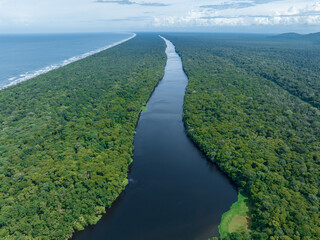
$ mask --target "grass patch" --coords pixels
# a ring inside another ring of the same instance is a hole
[[[141,110],[142,108],[142,111],[147,111],[147,108],[144,106],[142,106]]]
[[[248,224],[247,215],[249,210],[246,201],[247,203],[247,197],[245,197],[240,191],[238,194],[238,201],[234,203],[231,207],[229,211],[223,214],[221,222],[219,226],[219,232],[222,238],[226,237],[229,233],[245,231],[249,230],[248,229]]]

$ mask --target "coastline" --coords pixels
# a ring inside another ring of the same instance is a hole
[[[125,194],[125,198],[124,199],[123,197],[121,202],[119,197],[112,203],[113,207],[109,208],[106,213],[105,216],[97,225],[93,226],[91,230],[85,230],[85,232],[80,233],[77,235],[73,235],[73,236],[72,240],[79,240],[93,238],[98,239],[102,239],[107,236],[111,238],[112,239],[125,239],[128,237],[123,235],[120,238],[119,235],[115,235],[115,231],[116,232],[120,233],[114,229],[118,227],[117,221],[119,221],[119,217],[121,220],[125,213],[127,217],[123,219],[123,224],[126,225],[126,223],[131,222],[126,226],[131,226],[129,231],[134,231],[140,227],[138,225],[136,229],[136,225],[132,224],[133,222],[138,220],[135,218],[131,219],[131,216],[137,216],[137,211],[136,213],[134,209],[132,212],[132,206],[134,206],[138,209],[140,209],[138,214],[145,216],[144,212],[151,212],[147,210],[145,211],[142,209],[145,207],[139,207],[140,205],[139,201],[140,203],[139,196],[137,199],[134,193],[137,189],[137,185],[130,184],[131,185],[128,185],[124,192],[120,194],[120,196],[124,194]],[[133,179],[135,183],[136,184],[137,184],[137,179],[140,179],[140,181],[145,180],[149,178],[148,174],[144,175],[143,173],[148,172],[144,170],[146,169],[150,169],[149,166],[146,166],[146,162],[143,162],[147,159],[151,159],[151,157],[147,155],[144,160],[141,156],[154,151],[149,151],[145,149],[143,144],[141,141],[142,138],[147,137],[153,135],[149,133],[153,133],[152,127],[148,129],[148,125],[144,125],[145,130],[141,133],[141,129],[140,130],[140,134],[136,125],[136,131],[139,135],[135,134],[134,138],[135,142],[134,146],[135,156],[138,158],[133,158],[133,163],[135,163],[135,167],[132,172],[131,169],[132,165],[129,166],[129,172],[128,179]],[[161,100],[159,99],[163,99],[157,94],[154,94],[156,88],[160,86],[160,88],[164,86],[165,85],[159,85],[164,79],[166,72],[164,72],[162,79],[159,80],[152,93],[151,93],[146,105],[149,110],[149,111],[145,113],[143,122],[149,121],[153,121],[153,117],[152,117],[155,112],[160,111],[162,115],[168,111],[170,115],[173,112],[171,111],[176,109],[174,108],[170,110],[167,110],[168,109],[165,105],[156,105],[160,102],[163,104]],[[204,156],[203,152],[199,150],[198,146],[192,141],[190,141],[190,139],[187,134],[185,128],[184,131],[179,131],[181,135],[185,140],[186,138],[186,143],[190,144],[195,150],[196,154],[194,154],[195,157],[199,157],[202,160]],[[203,174],[212,177],[212,169],[207,166],[209,162],[205,161],[195,161],[195,166],[197,166],[201,165],[206,171],[204,172],[209,174]],[[202,234],[206,235],[207,239],[212,236],[217,235],[218,237],[218,228],[216,232],[217,233],[212,233],[212,222],[210,217],[209,223],[210,227],[209,232],[207,227],[204,228],[204,233]],[[154,178],[158,178],[154,176],[157,176],[161,178],[158,179],[163,179],[163,173],[158,173],[157,170],[151,173]],[[218,167],[215,171],[225,179],[227,179],[225,184],[229,185],[229,178],[225,178],[225,175],[220,171],[218,171]],[[135,234],[132,234],[132,232],[130,232],[130,236],[131,235],[133,239],[137,239],[142,236],[139,236],[139,233]],[[186,155],[180,155],[182,156],[177,155],[176,159],[194,159],[193,157],[187,158],[183,157]],[[172,166],[169,159],[168,163],[170,167],[165,167],[165,169],[172,169],[172,167],[176,166],[175,163]],[[166,91],[163,93],[164,89],[163,87],[160,91],[160,92],[165,95],[163,97],[167,98],[168,97],[165,93],[169,93]],[[149,187],[145,188],[145,186],[138,186],[139,191],[141,191],[148,188]],[[214,225],[217,226],[220,224],[221,220],[219,217]],[[161,139],[160,142],[160,146],[159,144],[155,144],[157,147],[162,146],[161,148],[168,149],[164,147],[166,146],[161,144]],[[158,107],[155,107],[156,111],[152,113],[152,104],[154,104]],[[165,43],[170,42],[164,38],[160,36],[159,36],[164,42]],[[166,55],[167,56],[166,67],[168,66],[168,53],[172,53],[171,52],[170,50]],[[140,111],[139,116],[139,118],[137,122],[141,121],[141,112],[143,111]],[[157,161],[155,160],[151,160],[155,162],[151,163],[147,160],[149,162],[148,164],[152,165],[156,163]],[[178,126],[184,128],[183,124],[180,121]],[[168,126],[166,121],[165,120],[164,127],[172,126],[169,124]],[[224,210],[228,211],[233,202]],[[142,147],[144,150],[142,151],[147,151],[143,155],[141,151]],[[163,212],[168,211],[168,205],[164,204],[165,207],[166,205],[166,210]],[[182,93],[180,91],[179,96],[183,99]],[[127,209],[130,209],[131,213],[127,214]],[[215,165],[214,163],[210,161],[210,163],[213,167]],[[216,194],[213,195],[215,196],[210,196],[213,198],[217,198]],[[167,88],[167,90],[171,89],[170,84]],[[194,169],[192,166],[192,170],[189,172],[194,172],[195,167]],[[163,158],[164,159],[168,159],[165,154]],[[185,170],[187,169],[184,169],[182,175],[185,175]],[[144,237],[145,236],[149,236],[147,235],[151,233],[145,233]],[[157,189],[154,193],[157,195],[158,190]],[[153,98],[157,99],[155,100],[148,101]],[[212,186],[210,183],[209,190],[210,188],[211,190]],[[203,182],[209,183],[211,181],[206,181]],[[106,235],[101,234],[105,231]],[[172,175],[176,177],[176,173]],[[143,125],[140,125],[140,128],[142,128]],[[155,239],[159,239],[155,236],[154,237]],[[158,109],[167,109],[165,110],[160,110]],[[150,192],[147,190],[143,192]],[[160,163],[159,166],[164,164]],[[201,170],[202,168],[198,169],[198,168],[195,169]],[[170,232],[169,229],[165,230]],[[173,126],[177,127],[176,126],[175,123]],[[154,184],[150,184],[151,187]],[[145,238],[150,238],[151,240],[151,237],[147,237]],[[153,125],[154,124],[150,124],[149,126]],[[165,53],[166,51],[167,53],[167,47],[166,49]],[[170,90],[169,91],[170,95],[171,94]],[[181,108],[182,106],[183,108],[183,102],[182,104]],[[189,176],[187,173],[188,177],[186,178],[189,178]],[[167,219],[167,217],[165,221],[169,220]],[[185,93],[185,90],[182,91]],[[168,98],[169,100],[172,98]],[[153,141],[149,141],[147,142],[151,142]],[[168,182],[172,182],[174,181],[170,181]],[[234,186],[232,186],[233,190]],[[150,200],[146,200],[147,202]],[[189,217],[191,216],[187,216],[187,218]],[[112,231],[108,230],[112,229]],[[148,133],[145,135],[143,134]],[[155,208],[150,207],[153,209]],[[190,218],[194,219],[193,217]],[[151,132],[148,131],[151,130]],[[214,179],[217,180],[217,178]],[[154,189],[153,186],[152,189]],[[212,203],[211,200],[210,203]],[[221,215],[222,216],[224,212]],[[167,104],[169,103],[164,103]],[[161,131],[164,132],[166,131]],[[145,204],[148,205],[150,204]],[[128,207],[130,206],[131,208]],[[167,238],[170,239],[172,238]]]
[[[37,70],[32,73],[26,73],[19,76],[14,80],[10,83],[1,87],[0,86],[0,90],[4,89],[17,84],[21,82],[26,81],[43,74],[59,68],[68,65],[72,63],[83,59],[98,53],[116,46],[126,42],[136,37],[136,33],[132,33],[132,36],[129,37],[109,45],[90,51],[86,53],[81,54],[62,61],[61,63],[53,64],[44,68]]]
[[[37,150],[28,155],[41,153],[45,154],[53,149],[57,149],[53,157],[44,159],[42,163],[24,166],[25,174],[31,177],[33,172],[53,173],[52,177],[43,180],[49,183],[51,179],[58,179],[65,184],[63,188],[64,193],[60,195],[61,186],[55,182],[50,191],[44,190],[45,196],[41,196],[41,201],[46,202],[55,191],[61,198],[52,200],[61,203],[58,208],[49,204],[40,220],[49,229],[50,233],[42,231],[35,227],[31,229],[33,235],[42,236],[50,236],[59,239],[66,239],[70,237],[72,232],[80,230],[85,226],[95,224],[106,206],[110,206],[114,199],[127,183],[127,173],[125,168],[130,162],[129,153],[133,151],[130,141],[125,141],[114,144],[118,139],[123,139],[127,140],[133,138],[137,115],[140,111],[138,106],[144,105],[155,85],[162,76],[165,63],[164,45],[160,39],[155,42],[156,36],[138,34],[135,38],[117,47],[97,54],[54,71],[6,89],[0,93],[3,105],[2,111],[9,123],[14,123],[3,130],[2,135],[17,138],[11,131],[16,131],[15,124],[26,126],[28,134],[23,135],[27,137],[39,130],[49,131],[45,139],[54,139],[46,141],[42,149],[36,148],[34,143],[27,143],[23,147]],[[4,227],[18,226],[17,228],[25,223],[21,218],[7,212],[2,214],[13,220]],[[118,113],[122,116],[125,111],[130,116],[123,125],[115,126],[108,123],[119,120],[113,115]],[[16,116],[21,108],[37,113],[11,121],[12,116]],[[90,126],[76,121],[81,118],[98,120],[102,125]],[[74,147],[77,142],[83,146],[83,152],[88,158],[77,158],[77,151]],[[114,92],[119,89],[126,89],[131,98],[122,103],[123,97]],[[68,137],[56,134],[56,123],[60,121]],[[30,232],[23,232],[9,233],[2,231],[0,238],[10,235],[29,236]],[[60,172],[76,173],[78,177],[69,181],[66,177],[61,177]],[[112,104],[117,111],[104,111],[110,102],[111,97],[116,99]],[[86,136],[92,130],[94,134],[93,138],[79,140],[78,136],[82,133]],[[100,155],[86,155],[86,149],[101,153]],[[65,159],[66,154],[71,157],[67,159],[67,164],[62,161],[52,162],[52,159]],[[98,178],[91,178],[87,171],[97,172]],[[83,164],[77,169],[71,168],[72,162]],[[60,104],[70,107],[63,113],[60,110]],[[102,155],[100,142],[104,144],[108,142],[109,146],[103,146],[103,150],[107,148]],[[43,214],[31,212],[27,218]],[[28,226],[34,226],[37,222],[30,220]],[[28,198],[20,204],[28,206]],[[12,149],[19,145],[13,140]],[[119,138],[110,140],[113,133]],[[35,166],[36,170],[28,171],[29,167]],[[60,214],[63,208],[68,215]],[[135,106],[135,114],[129,107]],[[8,140],[2,144],[11,146]],[[133,35],[128,33],[123,39]],[[39,198],[35,197],[35,202],[40,202]],[[68,120],[62,114],[68,114]],[[9,156],[15,151],[8,151]],[[76,130],[82,127],[81,133]],[[51,114],[49,119],[45,113]],[[64,146],[69,146],[70,152]],[[88,162],[89,158],[96,160]],[[30,188],[39,183],[35,182]],[[76,124],[71,126],[67,122]],[[124,130],[119,129],[124,125]],[[62,155],[55,154],[59,151]],[[11,177],[8,181],[14,181]],[[89,190],[95,188],[94,192]],[[109,44],[115,43],[118,39]]]
[[[126,188],[130,181],[129,176],[129,175],[131,171],[133,160],[133,150],[130,154],[131,161],[129,164],[127,173],[126,184],[124,184],[124,188],[123,189],[120,193],[113,201],[110,207],[109,208],[105,207],[105,212],[102,212],[96,215],[97,219],[97,223],[85,226],[84,226],[82,230],[75,230],[70,234],[72,235],[68,236],[67,240],[72,240],[74,239],[74,235],[75,233],[83,231],[90,227],[95,225],[105,216],[109,214],[108,210],[112,208],[120,199],[120,198],[125,192]],[[134,140],[136,135],[136,131],[141,115],[144,110],[143,109],[146,105],[152,96],[160,82],[163,78],[165,74],[164,70],[162,75],[158,80],[148,98],[144,104],[141,108],[139,112],[138,117],[135,124],[135,133],[133,137],[132,146],[134,146]],[[130,37],[127,41],[135,37],[136,35],[137,34],[133,33],[134,35]],[[166,56],[166,64],[167,62],[167,54]]]

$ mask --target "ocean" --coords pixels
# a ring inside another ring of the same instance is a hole
[[[83,58],[105,49],[115,44],[132,36],[134,34],[128,33],[91,33],[89,34],[24,34],[0,35],[0,89],[24,81],[41,74],[65,65]]]

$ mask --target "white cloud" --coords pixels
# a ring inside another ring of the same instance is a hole
[[[320,27],[320,1],[310,0],[201,0],[115,0],[109,3],[102,3],[95,0],[47,0],[43,1],[37,0],[0,0],[0,32],[67,32],[112,31],[133,31],[149,29],[162,30],[173,28],[197,29],[203,27],[218,26],[244,26],[249,28],[253,26],[271,26],[275,28],[285,26],[302,26],[306,29]]]
[[[190,25],[195,26],[260,26],[275,26],[280,25],[284,26],[293,25],[320,25],[320,2],[318,1],[269,1],[264,4],[260,0],[258,5],[253,3],[257,1],[252,1],[252,5],[248,4],[241,4],[233,2],[214,5],[204,5],[205,7],[196,8],[181,16],[162,16],[153,18],[155,26],[170,27],[177,25],[186,27]]]

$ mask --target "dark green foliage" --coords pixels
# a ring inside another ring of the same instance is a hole
[[[167,34],[166,37],[174,43],[178,52],[182,57],[184,68],[189,78],[189,84],[186,91],[184,110],[184,119],[189,136],[207,155],[214,162],[236,182],[238,186],[244,189],[250,200],[251,235],[236,233],[230,235],[225,239],[320,239],[319,189],[320,185],[320,111],[310,105],[318,107],[320,84],[318,61],[320,48],[315,45],[301,46],[268,42],[257,39],[246,40],[217,37],[215,35],[195,34],[191,35]],[[266,77],[273,72],[278,73],[279,79]],[[291,86],[295,86],[296,92],[291,91]],[[310,97],[310,99],[303,98],[303,94]]]
[[[291,33],[287,33],[274,36],[272,36],[273,40],[280,41],[284,41],[286,42],[291,41],[300,41],[303,45],[302,41],[306,41],[313,42],[317,44],[319,44],[320,42],[320,32],[316,32],[318,33],[313,33],[302,35],[303,34]]]
[[[127,173],[133,148],[133,138],[136,124],[141,107],[145,104],[156,84],[163,76],[166,59],[164,42],[156,35],[143,34],[121,45],[9,88],[0,91],[0,239],[65,239],[71,235],[73,231],[83,229],[83,226],[96,223],[100,217],[122,191],[127,183]]]
[[[303,43],[304,48],[301,45],[292,43],[290,47],[284,47],[283,43],[271,43],[265,42],[264,44],[260,43],[256,44],[238,44],[231,46],[216,48],[215,52],[218,56],[222,55],[229,58],[235,66],[245,70],[249,74],[256,75],[272,81],[290,93],[311,104],[311,105],[320,109],[320,64],[320,46],[307,43]]]

